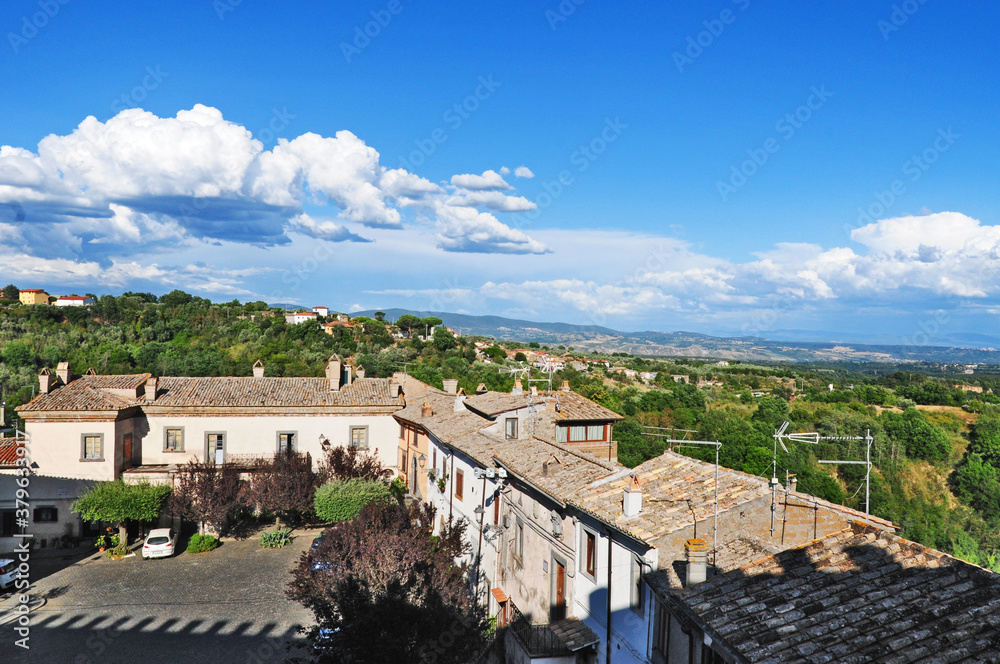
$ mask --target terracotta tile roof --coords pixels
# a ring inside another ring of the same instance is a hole
[[[553,623],[548,627],[568,651],[575,652],[601,642],[596,633],[578,618],[569,617]]]
[[[139,406],[151,406],[168,408],[209,407],[285,407],[402,406],[402,398],[390,396],[389,379],[367,378],[357,380],[337,392],[331,392],[326,378],[273,378],[229,377],[217,378],[163,377],[158,379],[156,401],[148,402],[141,396],[130,398],[121,394],[120,390],[138,390],[150,377],[149,373],[132,375],[85,375],[51,391],[18,408],[18,412],[63,411],[107,411]]]
[[[17,442],[16,438],[10,437],[0,437],[0,468],[4,468],[15,467],[16,461],[18,457],[16,453]]]
[[[269,407],[296,406],[389,406],[402,405],[402,398],[390,396],[389,379],[369,378],[358,379],[336,392],[330,390],[328,380],[324,378],[259,378],[249,377],[195,378],[165,377],[158,380],[157,397],[154,403],[157,407],[244,407],[265,406]]]
[[[616,478],[582,490],[575,498],[575,502],[581,507],[638,538],[654,544],[659,537],[690,525],[711,518],[715,510],[716,465],[699,461],[673,452],[668,451],[659,457],[649,460]],[[771,493],[768,483],[754,476],[720,467],[718,484],[719,510],[721,512]],[[623,516],[621,506],[623,491],[632,473],[637,477],[643,491],[643,509],[638,516],[627,519]]]
[[[492,418],[502,413],[526,407],[533,402],[540,403],[538,396],[532,397],[529,392],[518,395],[502,392],[491,392],[469,396],[466,400],[466,405],[488,417]]]
[[[540,393],[547,399],[555,398],[557,402],[557,421],[578,421],[589,420],[616,421],[623,420],[622,416],[572,391],[552,391]]]
[[[1000,662],[1000,576],[892,534],[855,522],[852,527],[795,549],[772,555],[688,589],[674,591],[672,604],[750,663],[872,662],[906,663],[925,662]]]

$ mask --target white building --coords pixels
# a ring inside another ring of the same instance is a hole
[[[91,306],[95,304],[95,300],[88,296],[59,296],[55,302],[55,306],[60,307],[70,307]]]
[[[311,311],[318,316],[328,317],[329,313],[329,308],[325,306],[314,306]]]
[[[391,379],[352,378],[352,368],[331,357],[325,378],[265,378],[263,364],[256,363],[253,377],[194,378],[186,377],[154,377],[149,374],[108,376],[90,373],[75,379],[64,362],[53,376],[46,368],[40,376],[40,395],[17,410],[25,425],[35,476],[77,481],[66,498],[70,503],[89,482],[113,480],[172,482],[179,468],[192,459],[248,464],[274,457],[275,452],[287,450],[309,454],[316,465],[331,446],[350,446],[372,451],[386,467],[395,466],[399,426],[391,415],[403,406],[402,386]],[[79,535],[85,527],[76,515],[63,508],[53,529]]]
[[[314,322],[317,320],[317,314],[312,312],[299,311],[301,312],[285,313],[285,319],[287,324],[298,324],[311,321]]]

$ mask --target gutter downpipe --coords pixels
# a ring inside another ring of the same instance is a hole
[[[607,609],[606,644],[606,664],[611,664],[612,650],[612,645],[611,641],[612,633],[612,628],[611,624],[612,618],[612,566],[613,544],[613,534],[610,528],[605,528],[608,538],[608,560],[607,583],[608,592]]]
[[[455,451],[452,447],[451,456],[451,472],[449,478],[451,485],[451,490],[449,494],[449,527],[451,526],[453,518],[453,508],[454,486],[455,479],[454,472],[454,465]]]
[[[479,525],[479,533],[477,554],[476,563],[476,576],[475,593],[476,601],[478,601],[478,590],[480,577],[482,573],[482,555],[481,557],[482,547],[483,532],[485,525],[485,494],[487,478],[484,471],[483,478],[482,500],[481,504],[483,511]]]

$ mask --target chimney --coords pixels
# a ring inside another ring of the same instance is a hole
[[[564,380],[562,383],[561,387],[561,391],[566,391],[566,392],[570,391],[570,386],[568,381]]]
[[[345,387],[351,385],[352,379],[353,366],[345,363],[344,368],[345,376],[344,385]]]
[[[151,377],[146,380],[144,394],[145,401],[150,402],[154,401],[156,398],[158,379],[155,377]]]
[[[253,374],[254,378],[263,378],[265,368],[263,362],[259,359],[253,364]]]
[[[390,384],[390,396],[393,398],[398,398],[400,395],[402,385],[394,382]]]
[[[793,475],[789,477],[788,484],[788,492],[795,492],[797,489],[797,478]]]
[[[476,389],[476,394],[484,394],[488,391],[486,386],[485,383],[479,383]]]
[[[538,391],[537,386],[530,386],[530,393],[532,397],[537,397],[538,393]]]
[[[458,380],[456,379],[445,379],[443,382],[444,391],[450,394],[457,394]]]
[[[520,380],[515,380],[513,388],[511,394],[514,395],[519,395],[523,394],[523,389],[522,384]]]
[[[357,379],[364,379],[365,377],[365,371],[364,367],[358,367],[356,373]]]
[[[73,379],[72,373],[68,362],[60,362],[57,366],[56,375],[61,382],[65,385],[68,385]]]
[[[707,544],[704,540],[700,539],[688,539],[685,543],[685,554],[687,562],[686,581],[685,586],[689,587],[697,585],[705,581],[707,577],[707,570],[708,548]]]
[[[422,417],[431,417],[433,414],[433,409],[428,401],[424,401],[422,405],[421,413]]]
[[[39,390],[41,394],[48,394],[54,382],[54,378],[48,368],[44,368],[39,375]]]
[[[341,384],[341,363],[340,358],[336,355],[332,355],[328,361],[326,369],[326,378],[328,379],[330,391],[339,391]]]
[[[463,393],[459,393],[456,397],[454,404],[454,412],[464,412],[465,410],[464,402],[467,396]]]
[[[642,507],[642,490],[637,479],[633,474],[630,478],[625,489],[623,499],[623,513],[624,517],[629,518],[636,517],[641,513]]]

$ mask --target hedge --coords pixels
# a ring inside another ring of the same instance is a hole
[[[366,505],[374,501],[389,502],[391,495],[390,487],[383,482],[367,480],[359,478],[353,478],[346,480],[335,480],[323,485],[316,491],[314,503],[317,516],[324,521],[344,521],[354,519]]]

